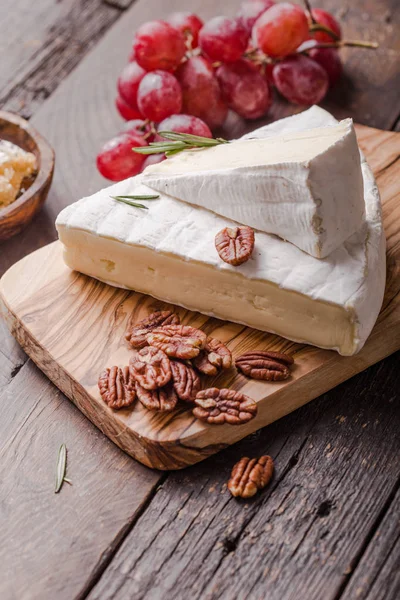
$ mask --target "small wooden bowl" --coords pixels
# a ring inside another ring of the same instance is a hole
[[[53,175],[55,158],[53,149],[48,143],[25,119],[9,112],[0,111],[0,139],[5,139],[34,154],[37,159],[38,171],[29,187],[12,203],[4,208],[0,208],[0,242],[5,240],[20,232],[32,219],[39,210],[45,201],[49,190]]]

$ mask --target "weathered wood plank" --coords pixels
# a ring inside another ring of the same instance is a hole
[[[130,533],[101,579],[89,596],[89,600],[115,600],[132,597],[136,599],[181,598],[188,594],[195,599],[247,598],[276,600],[302,598],[327,600],[336,598],[336,593],[353,569],[353,560],[376,526],[376,522],[400,475],[398,452],[400,437],[399,389],[398,354],[356,378],[232,448],[196,467],[170,475]],[[276,473],[270,488],[250,502],[237,501],[230,496],[225,484],[235,460],[244,455],[257,456],[269,452],[276,460]],[[382,397],[382,381],[387,393]],[[393,594],[386,600],[396,600]]]
[[[133,461],[95,429],[78,410],[73,407],[33,364],[29,361],[0,396],[1,415],[0,430],[0,470],[1,490],[0,527],[2,539],[0,546],[0,597],[5,600],[13,598],[72,599],[84,586],[91,573],[106,562],[125,530],[140,509],[145,498],[151,493],[159,478],[159,473],[147,469]],[[53,494],[58,447],[64,442],[68,450],[68,475],[73,485],[64,485],[59,495]]]
[[[400,488],[396,494],[374,535],[354,574],[351,578],[348,585],[341,596],[341,600],[350,600],[357,598],[368,600],[394,600],[400,598]]]
[[[64,205],[74,200],[80,195],[93,191],[104,183],[96,173],[93,159],[99,144],[119,129],[121,122],[113,110],[114,87],[117,74],[124,62],[129,49],[132,33],[139,23],[156,17],[161,18],[173,10],[182,9],[182,0],[166,0],[161,3],[155,0],[140,0],[112,29],[85,60],[65,82],[39,112],[35,123],[56,147],[58,162],[55,182],[47,207],[24,234],[2,247],[0,255],[0,268],[4,269],[26,253],[54,239],[54,217]],[[393,122],[395,110],[392,104],[392,92],[398,88],[396,61],[398,56],[394,38],[398,29],[398,21],[399,15],[395,13],[396,0],[386,0],[377,7],[367,26],[364,25],[363,12],[373,6],[372,0],[366,6],[361,0],[357,0],[349,6],[346,22],[350,24],[346,29],[347,37],[355,37],[356,30],[351,31],[351,25],[355,20],[361,37],[373,37],[376,28],[383,32],[382,47],[379,61],[374,62],[373,71],[371,66],[371,54],[360,50],[353,50],[354,56],[366,56],[364,66],[358,62],[350,71],[352,90],[350,96],[353,100],[350,107],[349,98],[344,88],[338,95],[338,101],[342,110],[354,117],[358,121],[385,128],[389,128]],[[77,412],[77,420],[72,416],[76,412],[70,403],[63,402],[62,407],[67,412],[60,413],[58,423],[63,429],[62,441],[66,440],[64,431],[71,432],[77,448],[82,444],[75,441],[82,437],[82,443],[93,435],[99,436],[94,429]],[[287,434],[291,440],[293,435],[291,428],[295,430],[300,442],[305,440],[308,429],[306,429],[307,421],[313,419],[316,402],[308,409],[303,409],[282,422],[282,427],[288,427]],[[222,472],[210,476],[218,488],[230,469],[225,462],[220,463],[213,460],[179,477],[190,477],[194,486],[198,475],[204,483],[210,471],[216,465]],[[56,569],[74,553],[85,565],[85,554],[81,550],[87,531],[82,518],[80,538],[74,534],[75,545],[71,544],[54,562],[48,554],[48,570]],[[207,574],[211,577],[216,564],[211,562],[199,578],[199,573],[203,549],[199,554],[192,553],[188,566],[188,577],[197,585],[206,580]],[[29,369],[30,385],[31,389],[38,376],[34,367],[28,363],[12,382],[14,394],[27,395],[27,382],[22,377],[24,369]],[[43,516],[38,504],[37,493],[25,507],[25,514],[19,513],[21,527],[29,530],[31,513],[35,513],[38,522]],[[185,4],[185,9],[192,8],[199,11],[202,16],[207,17],[215,14],[215,3],[210,0],[194,0]],[[374,374],[379,373],[380,401],[384,402],[390,392],[387,387],[383,390],[381,378],[393,377],[392,358],[390,362],[383,363],[382,371],[370,370]],[[345,395],[349,402],[355,402],[351,395],[360,393],[363,381],[370,381],[370,375],[362,375],[339,390],[348,390]],[[45,546],[55,533],[49,529],[47,519],[42,528],[36,527],[36,548]],[[231,454],[223,455],[227,461],[236,459],[247,448],[256,452],[262,451],[262,445],[254,439],[249,442],[250,446],[242,445]],[[363,448],[375,440],[373,428],[365,427],[358,443]],[[187,527],[191,536],[194,529],[200,538],[203,529],[201,512]],[[38,579],[35,590],[40,588],[40,598],[55,598],[45,579],[41,586]],[[113,474],[113,464],[109,466],[107,475],[101,468],[101,461],[98,462],[99,470],[96,476],[100,482],[108,481]],[[270,117],[283,116],[294,109],[283,102]],[[102,458],[108,445],[107,440],[101,435],[95,448]],[[14,418],[8,424],[9,435],[15,435],[19,425],[18,419]],[[232,14],[239,1],[234,0],[227,9],[220,5],[218,12]],[[57,426],[53,418],[43,421],[37,420],[37,428]],[[43,391],[43,402],[48,402],[55,390],[51,386]],[[110,510],[106,524],[111,536],[115,514]],[[232,579],[231,586],[248,576],[243,569]],[[46,442],[41,436],[36,443],[38,451],[46,453]],[[393,9],[392,30],[386,27],[386,12]],[[374,93],[370,100],[366,91],[368,87],[368,77],[373,78]],[[175,475],[170,484],[175,487],[175,495],[183,492],[178,488],[179,476]],[[210,492],[210,504],[205,506],[205,511],[212,511],[216,494]],[[271,439],[279,435],[279,423],[275,433],[274,427],[266,430]],[[10,455],[13,460],[7,459],[8,470],[13,471],[15,458],[10,448]],[[67,577],[61,578],[67,591],[70,584],[71,572],[75,575],[71,569]],[[336,481],[338,495],[346,483],[337,476]],[[338,397],[335,393],[319,401],[324,407],[331,397],[334,402]],[[198,538],[187,536],[186,543],[194,548]],[[174,546],[168,539],[167,544],[172,558],[169,564],[174,562],[173,554]],[[333,0],[318,3],[326,7],[335,4],[335,11],[338,6]],[[33,484],[26,479],[24,491],[26,495]],[[30,80],[40,89],[40,75]],[[136,476],[134,491],[140,489],[140,478]],[[16,97],[24,97],[25,91],[16,88]],[[265,548],[259,545],[255,548],[258,554],[263,554]],[[363,101],[361,105],[354,101],[362,93]],[[116,488],[124,483],[122,479],[116,477]],[[39,97],[36,93],[32,106],[37,107]],[[77,481],[88,475],[84,468]],[[148,521],[151,526],[158,517],[155,510],[152,521]],[[363,407],[362,397],[355,404],[359,408]],[[109,543],[105,536],[102,540],[104,549]],[[167,580],[176,576],[165,571]],[[119,531],[124,533],[125,527],[121,521]],[[210,529],[217,524],[219,519],[215,517]],[[131,523],[131,516],[126,516],[125,524]],[[205,487],[202,495],[207,496],[209,487]],[[264,449],[273,448],[272,442],[267,444]],[[15,474],[15,470],[8,475],[10,481]],[[109,496],[110,507],[116,501]],[[290,533],[290,526],[285,540],[287,543]],[[125,578],[129,572],[129,566],[127,562]],[[87,575],[89,578],[91,567],[87,566]],[[53,397],[50,406],[57,406]],[[147,572],[143,578],[147,581],[150,576]],[[70,535],[67,530],[64,537],[68,540]],[[81,46],[89,44],[87,37]],[[62,512],[60,520],[68,518]],[[21,580],[28,575],[19,573]],[[38,74],[41,68],[38,60],[37,67]],[[324,464],[319,475],[323,477]],[[227,549],[232,548],[231,544],[227,541]],[[284,465],[284,448],[281,454]],[[346,422],[341,425],[344,430],[347,426]],[[105,567],[100,565],[97,573]],[[143,489],[143,498],[148,492]],[[232,129],[230,135],[237,135]],[[388,447],[383,445],[382,453]],[[193,486],[193,493],[196,498],[196,491]],[[262,516],[263,499],[260,508]],[[83,504],[89,500],[85,496]],[[192,575],[196,567],[196,577]],[[21,415],[25,415],[23,406]],[[174,506],[180,505],[174,500]],[[354,500],[354,511],[357,504]],[[78,21],[82,18],[78,13]],[[237,517],[243,516],[241,511]],[[185,578],[183,570],[181,578]],[[94,449],[90,446],[89,453]],[[290,459],[286,464],[291,465]],[[276,447],[277,454],[280,447]],[[0,345],[3,347],[3,338]]]
[[[33,3],[28,0],[16,0],[2,14],[2,34],[0,40],[0,53],[7,59],[0,62],[0,106],[29,118],[73,68],[74,68],[114,22],[120,17],[122,9],[130,5],[133,0],[126,0],[121,4],[106,3],[102,0],[43,0]]]

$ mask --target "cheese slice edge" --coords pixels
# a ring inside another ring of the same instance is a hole
[[[272,138],[246,138],[210,148],[185,151],[160,163],[148,167],[143,173],[143,181],[154,190],[166,193],[178,199],[213,211],[218,214],[266,232],[276,234],[315,257],[324,258],[340,245],[361,226],[364,216],[363,180],[361,171],[360,156],[355,133],[351,118],[335,124],[329,122],[323,127],[292,131],[288,130]]]

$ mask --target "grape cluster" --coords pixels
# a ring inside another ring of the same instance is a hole
[[[97,166],[103,176],[114,181],[138,174],[147,166],[163,160],[165,155],[146,156],[132,152],[132,148],[143,146],[154,140],[161,140],[160,131],[172,131],[212,137],[212,131],[224,124],[229,108],[245,119],[257,119],[266,114],[272,104],[274,88],[290,102],[308,106],[320,102],[342,74],[342,66],[335,43],[342,38],[340,25],[332,15],[321,9],[313,9],[310,14],[297,5],[286,2],[277,4],[272,0],[244,0],[235,19],[222,16],[215,17],[204,24],[197,15],[186,12],[173,13],[167,21],[155,20],[141,25],[135,34],[130,59],[118,78],[116,107],[122,117],[127,121],[121,133],[105,144],[97,157]]]

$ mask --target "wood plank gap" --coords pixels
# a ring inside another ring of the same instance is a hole
[[[156,494],[160,488],[165,482],[170,472],[163,472],[144,502],[139,509],[133,516],[131,520],[123,527],[113,541],[102,554],[98,563],[93,570],[87,582],[82,589],[80,593],[76,596],[75,600],[85,600],[98,582],[118,551],[123,542],[133,529],[136,523],[147,509]]]
[[[233,538],[227,537],[224,541],[226,552],[222,554],[220,559],[217,563],[211,574],[205,582],[201,590],[202,594],[208,583],[216,573],[225,560],[226,556],[235,551],[243,534],[246,530],[248,526],[257,514],[257,510],[250,514],[248,519],[244,519],[240,529]],[[301,453],[309,439],[309,435],[306,435],[303,441],[297,449],[288,460],[287,464],[284,469],[281,476],[274,482],[268,492],[269,497],[272,496],[278,487],[285,479],[288,474],[297,464]],[[275,463],[287,442],[287,439],[275,457]],[[292,492],[292,488],[290,488],[287,494],[281,502],[285,501],[287,496]],[[317,418],[310,429],[310,432],[318,420]]]
[[[22,66],[3,86],[0,98],[0,105],[3,109],[18,113],[26,118],[30,118],[88,53],[125,12],[122,7],[95,2],[84,2],[80,0],[76,0],[66,12],[61,11],[57,18],[46,27],[42,33],[43,40],[35,51],[31,55],[27,64]]]
[[[340,600],[346,590],[352,579],[356,574],[356,570],[368,548],[374,536],[381,524],[395,499],[397,493],[400,489],[400,473],[399,478],[389,494],[381,510],[378,514],[363,543],[358,552],[353,559],[351,563],[351,571],[345,575],[343,580],[337,591],[336,595],[331,600]]]

